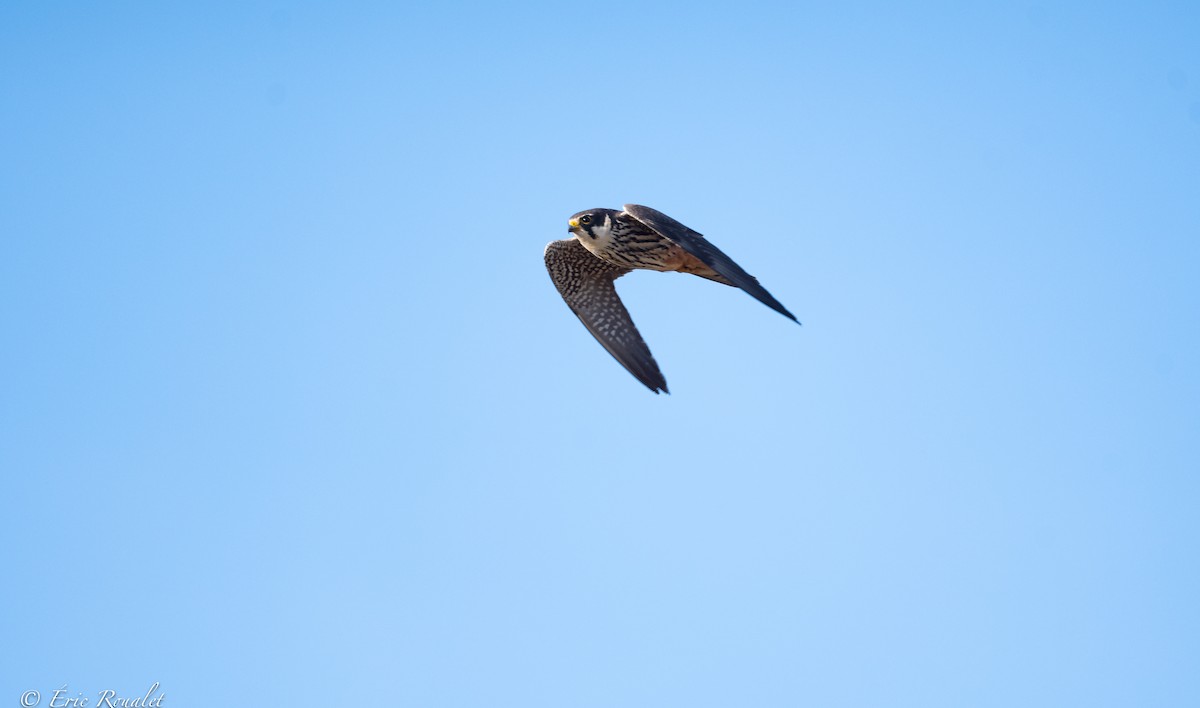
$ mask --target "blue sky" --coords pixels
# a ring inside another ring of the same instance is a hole
[[[3,557],[9,576],[0,622],[0,703],[17,705],[23,691],[139,694],[160,681],[168,705],[639,706],[1182,706],[1198,700],[1200,424],[1200,14],[1192,4],[710,4],[504,5],[11,3],[0,8],[0,326],[0,449]],[[635,272],[618,286],[674,392],[654,397],[603,352],[554,293],[541,254],[576,210],[647,203],[698,229],[739,262],[805,323],[799,328],[741,293],[696,278]]]

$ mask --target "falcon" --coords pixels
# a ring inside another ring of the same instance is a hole
[[[551,278],[564,301],[605,349],[637,379],[655,393],[668,393],[665,378],[615,290],[614,280],[636,269],[687,273],[741,289],[770,308],[799,324],[796,318],[755,279],[699,233],[657,210],[645,206],[626,204],[623,211],[611,209],[593,209],[575,214],[568,221],[571,238],[549,242],[545,250],[545,263]]]

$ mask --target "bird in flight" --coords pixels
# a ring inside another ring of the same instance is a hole
[[[799,324],[795,317],[754,278],[699,233],[657,210],[645,206],[626,204],[623,212],[612,209],[594,209],[577,213],[568,221],[571,238],[549,242],[545,250],[545,263],[552,280],[565,302],[606,350],[636,378],[655,393],[668,392],[665,378],[615,290],[614,280],[636,269],[689,273],[724,284],[740,288],[762,303]]]

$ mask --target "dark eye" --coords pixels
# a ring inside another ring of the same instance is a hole
[[[589,224],[591,221],[591,217],[587,215],[580,217],[579,221],[580,221],[581,224]]]

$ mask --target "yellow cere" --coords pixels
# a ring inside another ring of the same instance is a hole
[[[577,219],[570,219],[568,223],[570,227],[575,228],[579,227],[579,223]]]

